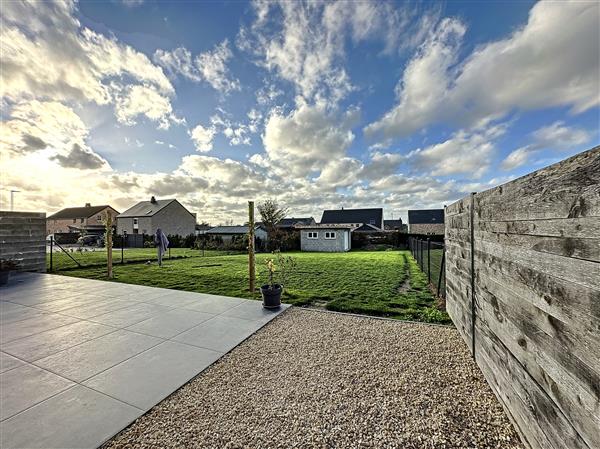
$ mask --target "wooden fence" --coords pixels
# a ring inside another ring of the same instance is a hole
[[[533,448],[554,449],[600,448],[600,146],[566,160],[485,192],[473,194],[447,207],[445,213],[447,309],[491,387],[505,408],[526,444]]]
[[[4,259],[15,259],[18,263],[19,267],[19,271],[27,271],[46,272],[46,246],[45,242],[46,230],[46,213],[16,212],[0,211],[0,257]]]

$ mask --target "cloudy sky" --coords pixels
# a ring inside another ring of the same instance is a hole
[[[226,220],[243,221],[248,199],[276,198],[296,216],[312,215],[319,219],[324,208],[384,207],[386,218],[405,216],[408,208],[440,207],[471,192],[484,190],[599,144],[600,112],[600,4],[596,2],[382,2],[175,2],[144,0],[100,2],[3,2],[1,13],[2,209],[8,208],[9,191],[16,188],[15,209],[52,212],[64,207],[107,203],[122,211],[141,199],[176,197],[202,220],[217,224]]]

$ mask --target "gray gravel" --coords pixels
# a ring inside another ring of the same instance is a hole
[[[522,448],[518,436],[469,355],[457,331],[452,328],[373,319],[292,308],[275,320],[107,443],[106,448],[147,448],[180,447],[245,448]]]

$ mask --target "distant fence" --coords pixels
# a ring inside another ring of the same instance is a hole
[[[586,152],[493,189],[467,197],[447,207],[445,211],[446,239],[447,311],[468,344],[475,359],[496,395],[505,407],[526,443],[533,448],[600,448],[600,146]]]
[[[45,213],[18,212],[0,211],[0,258],[5,259],[13,259],[18,265],[18,271],[46,272],[45,253],[46,217]]]
[[[408,241],[408,248],[423,272],[426,276],[431,289],[441,298],[445,298],[446,294],[445,263],[445,247],[443,242],[435,241],[428,239],[410,237]]]

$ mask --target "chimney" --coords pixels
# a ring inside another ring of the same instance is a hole
[[[85,203],[85,207],[91,207],[91,203]]]
[[[157,201],[156,200],[154,196],[152,196],[150,201],[152,204],[156,204]]]

